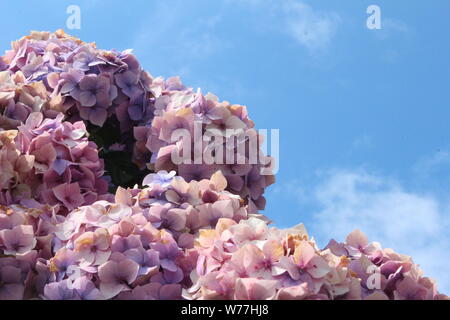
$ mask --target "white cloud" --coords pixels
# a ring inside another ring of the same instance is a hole
[[[148,55],[144,58],[150,58],[157,61],[159,67],[167,72],[174,73],[182,67],[186,73],[188,71],[185,65],[190,62],[208,57],[218,51],[227,47],[227,43],[218,37],[214,29],[221,20],[221,15],[215,15],[205,18],[197,14],[194,6],[186,6],[185,2],[177,0],[172,2],[157,2],[152,9],[150,14],[146,16],[139,31],[134,36],[132,43],[133,48],[142,55]]]
[[[408,25],[404,22],[397,19],[387,18],[385,19],[383,19],[382,28],[383,29],[395,32],[406,33],[410,31],[410,29]]]
[[[440,150],[429,156],[424,157],[417,162],[414,167],[414,171],[418,174],[424,175],[428,175],[432,174],[441,169],[450,167],[450,152],[446,150]]]
[[[404,22],[396,19],[390,18],[382,18],[381,30],[376,30],[373,32],[376,37],[381,40],[385,40],[395,35],[405,35],[410,33],[411,32],[411,28]]]
[[[138,52],[144,52],[154,60],[164,56],[163,62],[167,60],[175,60],[180,64],[190,60],[201,59],[212,55],[216,52],[232,47],[234,43],[229,43],[220,38],[216,32],[217,26],[226,19],[225,13],[221,11],[206,18],[196,13],[195,6],[189,7],[182,0],[177,0],[169,3],[163,2],[155,4],[149,14],[142,23],[142,27],[134,37],[132,47]],[[264,27],[258,25],[259,32],[266,32],[270,31],[284,34],[294,39],[295,43],[305,47],[313,55],[326,49],[334,36],[341,19],[337,13],[316,10],[308,4],[301,0],[276,1],[272,0],[226,0],[229,5],[234,5],[244,6],[253,13],[250,17],[258,17],[258,23],[264,20]],[[152,23],[150,28],[148,21]],[[171,61],[171,65],[175,64]]]
[[[438,280],[439,288],[446,293],[450,293],[450,277],[447,270],[450,270],[450,258],[448,253],[450,248],[450,238],[447,231],[449,224],[449,204],[431,195],[421,194],[407,191],[399,182],[383,176],[369,174],[363,171],[347,171],[339,170],[326,173],[322,181],[314,188],[311,195],[312,199],[320,209],[311,216],[312,223],[309,227],[311,234],[316,237],[321,245],[325,245],[328,240],[332,238],[343,240],[349,232],[355,229],[359,229],[366,233],[371,240],[380,242],[385,247],[389,247],[400,253],[411,255],[416,263],[420,264],[426,274]]]
[[[341,20],[340,15],[334,12],[320,11],[315,9],[305,1],[301,0],[286,0],[282,1],[268,0],[225,0],[232,5],[243,5],[248,7],[253,10],[260,10],[261,14],[265,14],[266,25],[271,25],[272,29],[286,34],[295,40],[299,44],[307,48],[312,53],[316,53],[326,48],[330,43],[337,30]]]
[[[339,15],[337,13],[329,12],[324,12],[313,9],[311,6],[302,1],[289,1],[283,4],[283,9],[285,13],[285,23],[286,31],[300,44],[304,46],[311,51],[315,51],[323,49],[329,45],[336,31],[341,20]]]

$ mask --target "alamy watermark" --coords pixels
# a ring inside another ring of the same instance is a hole
[[[380,290],[381,288],[381,274],[379,268],[375,265],[371,265],[366,269],[367,274],[370,274],[366,281],[366,287],[370,290]]]
[[[71,30],[77,29],[81,29],[81,10],[79,6],[77,5],[71,5],[67,7],[66,12],[69,15],[66,20],[66,27]]]
[[[269,146],[268,136],[269,130],[267,129],[254,130],[232,129],[210,129],[203,133],[201,121],[195,121],[192,131],[187,129],[181,128],[174,130],[171,135],[171,142],[176,143],[178,147],[171,151],[171,160],[175,165],[186,164],[204,164],[209,165],[218,164],[241,165],[261,165],[260,175],[269,175],[276,174],[279,169],[279,129],[270,129],[270,153],[268,152]]]
[[[377,30],[382,29],[381,20],[381,8],[377,5],[369,5],[367,9],[366,13],[371,15],[367,18],[366,24],[368,29],[371,30]]]

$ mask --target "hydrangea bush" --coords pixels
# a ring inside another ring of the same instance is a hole
[[[94,43],[85,43],[60,31],[54,33],[35,32],[12,43],[12,48],[0,58],[0,299],[196,299],[448,299],[437,291],[435,282],[425,276],[411,258],[369,242],[361,231],[353,231],[342,244],[332,239],[325,248],[319,248],[302,225],[283,230],[270,226],[271,221],[259,211],[265,208],[264,189],[276,181],[270,171],[274,160],[262,151],[262,139],[248,115],[246,107],[219,100],[215,95],[185,87],[178,78],[156,78],[144,71],[131,51],[99,50]],[[211,149],[204,136],[216,139],[216,145],[226,145],[226,155]],[[198,140],[172,139],[178,129],[183,129]],[[192,162],[174,162],[173,153],[196,160]],[[209,153],[215,161],[197,160],[195,155]],[[246,160],[229,164],[224,159],[229,156]],[[252,147],[258,151],[251,155]]]

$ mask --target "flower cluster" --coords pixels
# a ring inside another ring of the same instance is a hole
[[[178,299],[181,294],[181,283],[185,277],[185,272],[182,268],[183,253],[170,233],[162,229],[158,230],[148,221],[143,213],[134,213],[132,208],[124,205],[104,202],[98,202],[89,207],[85,207],[73,212],[58,230],[55,239],[58,243],[55,248],[60,247],[48,262],[48,269],[51,279],[44,288],[44,298],[53,300],[68,299],[109,299],[114,298],[123,299],[132,298],[159,299],[163,297],[170,299]]]
[[[76,38],[67,35],[60,30],[54,33],[44,32],[33,32],[28,36],[12,43],[12,49],[6,52],[2,60],[2,84],[0,88],[0,110],[3,109],[3,116],[10,121],[12,125],[16,124],[15,120],[24,121],[29,113],[33,111],[42,111],[47,117],[54,117],[58,112],[62,112],[70,117],[75,119],[79,118],[98,126],[102,126],[105,122],[109,115],[115,114],[123,125],[122,129],[131,129],[131,122],[146,119],[147,113],[152,116],[147,104],[150,92],[148,88],[152,80],[150,75],[141,69],[140,64],[130,50],[122,52],[98,50],[94,43],[85,43]],[[21,88],[18,93],[17,87]]]
[[[211,178],[188,182],[182,177],[176,176],[170,177],[176,172],[169,173],[163,171],[157,174],[150,174],[144,180],[143,184],[151,187],[142,190],[135,198],[139,207],[149,212],[149,218],[156,227],[170,230],[179,243],[181,247],[188,248],[192,247],[194,242],[194,235],[202,228],[214,227],[220,218],[228,218],[238,222],[251,216],[267,220],[263,215],[248,213],[248,207],[240,197],[226,191],[227,181],[220,170],[214,173]],[[125,195],[123,190],[119,190],[122,198]]]
[[[60,204],[64,212],[69,212],[83,205],[91,204],[107,193],[108,183],[103,177],[104,170],[103,165],[103,160],[99,158],[96,144],[88,140],[86,128],[83,122],[62,122],[63,115],[59,114],[55,119],[43,119],[42,113],[32,113],[24,124],[19,127],[19,139],[24,153],[35,157],[34,170],[35,176],[40,178],[41,184],[35,189],[38,194],[38,198],[43,202],[50,205]]]
[[[359,231],[355,231],[348,236],[346,243],[341,244],[331,241],[329,247],[319,251],[314,241],[310,239],[302,225],[291,229],[281,230],[270,228],[260,220],[252,218],[237,223],[228,219],[221,219],[214,229],[201,230],[196,243],[196,251],[199,255],[196,268],[190,275],[194,285],[183,292],[186,299],[229,299],[252,300],[282,299],[297,300],[323,300],[334,299],[338,300],[377,299],[413,299],[417,300],[434,299],[446,299],[446,296],[438,294],[433,280],[423,277],[421,271],[409,257],[397,254],[389,249],[382,250],[378,244],[369,244],[366,237]]]
[[[64,220],[63,216],[57,214],[57,207],[53,207],[48,205],[43,205],[34,200],[29,199],[24,201],[24,205],[19,205],[15,204],[8,206],[0,206],[0,300],[21,299],[28,299],[37,298],[50,278],[46,268],[47,260],[51,258],[53,254],[53,235],[56,230],[56,226]]]
[[[133,207],[101,201],[76,210],[66,217],[57,214],[56,206],[42,205],[33,200],[26,200],[27,207],[20,205],[0,206],[0,300],[15,299],[106,299],[114,297],[129,299],[175,299],[181,297],[181,284],[186,270],[190,270],[196,255],[186,256],[168,231],[154,228],[146,219],[142,213],[135,214]]]
[[[26,120],[30,113],[45,110],[50,106],[51,101],[48,97],[48,93],[43,82],[27,82],[22,72],[13,73],[8,70],[1,71],[1,66],[0,68],[0,127],[4,129],[15,129]]]
[[[87,138],[87,133],[84,123],[80,121],[73,124],[69,122],[62,122],[63,115],[59,114],[55,119],[44,119],[42,113],[35,112],[30,114],[25,123],[19,126],[18,130],[12,130],[0,132],[2,144],[0,148],[2,173],[1,188],[1,198],[3,204],[17,203],[25,199],[35,198],[44,203],[51,205],[60,205],[61,210],[67,213],[80,206],[90,204],[94,202],[107,193],[108,183],[103,177],[103,160],[99,158],[96,144]]]
[[[144,71],[130,49],[122,52],[99,50],[95,45],[58,32],[35,32],[15,42],[0,60],[0,299],[361,299],[448,299],[437,291],[434,281],[425,277],[411,258],[369,242],[360,231],[353,231],[342,244],[331,240],[325,249],[319,249],[302,225],[284,230],[268,226],[270,221],[258,211],[265,207],[264,190],[275,181],[271,171],[274,160],[262,152],[262,139],[248,116],[246,107],[219,101],[214,95],[185,87],[178,78],[154,78]]]
[[[12,48],[2,58],[0,77],[0,122],[3,128],[14,129],[24,122],[32,112],[42,112],[47,118],[54,118],[60,113],[65,114],[65,120],[72,122],[83,120],[88,124],[92,124],[93,139],[103,147],[107,155],[107,166],[117,167],[119,162],[118,148],[123,153],[133,153],[133,160],[142,171],[150,167],[153,171],[174,170],[189,181],[209,178],[217,170],[221,170],[227,178],[229,191],[239,195],[249,203],[253,212],[265,208],[264,189],[275,181],[270,169],[274,160],[261,152],[261,139],[248,116],[246,107],[218,101],[217,97],[184,87],[177,77],[166,79],[153,77],[143,70],[130,49],[122,52],[99,50],[93,43],[85,43],[58,30],[54,33],[42,32],[33,32],[28,36],[12,43]],[[119,176],[131,169],[135,176],[141,177],[132,166],[120,162],[121,172],[115,172],[114,168],[108,168],[116,186],[125,183],[132,186],[132,178],[123,180]],[[175,164],[172,160],[173,151],[190,157],[194,147],[201,155],[201,159],[190,163]],[[175,129],[185,128],[191,135],[191,141],[174,141],[171,136]],[[119,136],[112,140],[108,133],[112,131],[120,132]],[[201,138],[194,137],[194,129],[197,125]],[[204,135],[213,141],[215,146],[204,142]],[[225,147],[226,152],[215,152],[216,147]],[[210,154],[214,159],[205,159],[205,154]],[[102,132],[101,127],[108,127],[107,132]]]
[[[201,230],[196,245],[199,256],[196,269],[190,276],[196,280],[194,286],[185,291],[186,298],[197,299],[242,299],[246,300],[291,299],[357,299],[360,295],[360,288],[359,279],[353,277],[348,267],[348,260],[332,254],[330,250],[320,251],[308,237],[302,225],[286,230],[270,229],[263,221],[253,218],[239,223],[223,218],[214,229]]]
[[[134,160],[141,166],[147,165],[146,161],[150,156],[150,165],[156,170],[175,170],[188,181],[206,179],[218,170],[222,171],[228,182],[228,190],[240,196],[247,201],[254,212],[265,207],[264,190],[275,181],[271,169],[274,159],[261,153],[262,138],[254,128],[254,123],[249,119],[246,107],[218,101],[217,97],[211,94],[203,95],[200,90],[195,92],[192,88],[185,88],[177,77],[165,80],[153,81],[151,89],[155,93],[154,110],[155,117],[151,123],[145,126],[139,126],[134,129],[136,141],[134,153]],[[181,157],[180,163],[174,162],[174,155]]]
[[[18,133],[16,130],[10,130],[6,131],[0,131],[0,204],[11,204],[17,199],[31,197],[32,190],[30,186],[33,175],[31,173],[34,163],[34,156],[23,154],[18,148],[18,146],[15,141]]]
[[[366,299],[370,299],[385,300],[389,299],[402,300],[416,300],[449,299],[446,296],[437,292],[436,284],[434,280],[423,276],[423,272],[418,265],[414,263],[411,257],[397,253],[392,250],[387,248],[383,249],[380,244],[376,242],[370,243],[365,235],[360,230],[356,230],[348,235],[344,243],[339,243],[334,240],[330,241],[326,248],[330,250],[333,254],[349,259],[349,269],[353,272],[355,277],[361,278],[361,296]]]
[[[187,183],[182,177],[174,177],[173,173],[163,172],[147,176],[143,183],[150,187],[143,189],[118,189],[115,198],[115,202],[100,201],[71,212],[55,233],[55,255],[48,263],[48,269],[54,280],[45,286],[44,295],[47,299],[78,298],[96,298],[141,299],[180,298],[182,288],[190,285],[188,275],[196,263],[196,251],[184,252],[184,249],[192,249],[194,245],[194,236],[199,228],[214,226],[220,218],[226,217],[239,221],[247,217],[246,208],[241,206],[240,198],[223,190],[226,186],[226,180],[219,171],[211,179]]]
[[[64,113],[64,120],[72,123],[83,120],[90,131],[91,139],[101,147],[108,173],[115,187],[122,185],[131,186],[139,181],[148,171],[141,172],[132,162],[131,155],[133,148],[133,127],[139,124],[150,123],[153,118],[153,94],[149,88],[153,80],[150,74],[143,70],[130,49],[122,52],[97,49],[94,43],[87,43],[65,34],[61,29],[54,33],[44,32],[34,32],[12,43],[12,49],[6,52],[0,61],[0,127],[4,129],[15,129],[25,122],[29,115],[34,112],[40,112],[47,118],[56,118],[60,113]]]

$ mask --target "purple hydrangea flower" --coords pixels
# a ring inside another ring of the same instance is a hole
[[[98,76],[94,74],[90,74],[83,77],[79,83],[78,88],[72,92],[72,96],[84,107],[91,107],[97,105],[107,108],[110,104],[110,99],[109,95],[110,87],[110,80],[106,77],[102,76]]]
[[[151,174],[150,174],[145,177],[143,181],[143,185],[146,186],[159,185],[164,188],[169,186],[171,183],[176,173],[175,171],[170,171],[169,174],[166,170],[162,170],[157,173]]]

